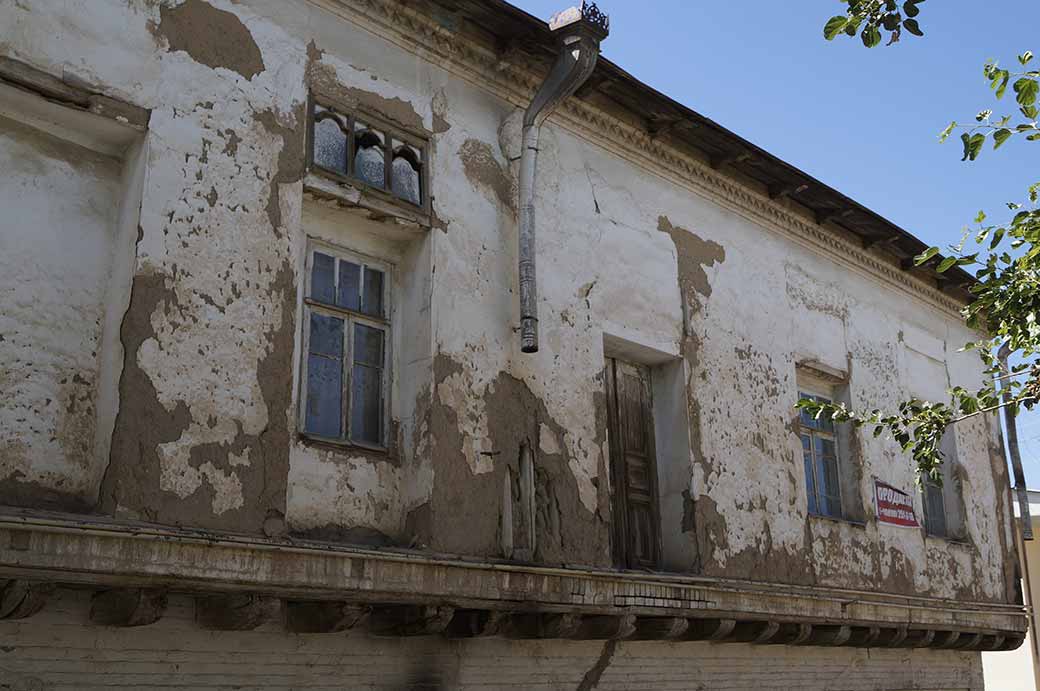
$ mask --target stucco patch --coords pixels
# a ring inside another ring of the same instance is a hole
[[[707,298],[711,296],[712,290],[705,268],[724,262],[726,256],[725,249],[715,242],[703,240],[692,232],[684,228],[676,226],[665,216],[660,216],[658,220],[658,230],[669,235],[675,245],[678,258],[679,280],[684,300],[695,312],[700,306],[700,296]]]
[[[378,93],[344,85],[331,65],[320,63],[320,55],[312,50],[309,54],[311,61],[308,67],[308,78],[312,91],[318,96],[331,101],[349,110],[360,109],[382,117],[406,129],[421,135],[431,134],[423,123],[423,119],[412,104],[400,98],[394,97],[390,98]]]
[[[690,440],[693,461],[702,467],[702,477],[709,477],[714,470],[713,463],[704,453],[702,439],[702,411],[695,377],[699,375],[701,337],[691,322],[702,309],[702,300],[709,298],[713,290],[705,268],[724,262],[726,254],[722,245],[702,239],[687,229],[675,225],[664,215],[658,219],[658,231],[667,234],[675,244],[679,289],[682,301],[683,319],[682,354],[687,363],[687,410]],[[703,570],[703,561],[714,556],[724,561],[728,550],[726,518],[719,511],[715,500],[703,493],[693,500],[689,491],[684,491],[682,530],[696,534],[697,560]]]
[[[549,414],[545,405],[523,381],[503,372],[475,392],[470,369],[441,354],[435,360],[435,381],[439,392],[445,380],[477,399],[479,412],[467,403],[438,397],[432,409],[434,484],[429,506],[409,518],[414,527],[421,519],[433,549],[469,555],[494,555],[498,553],[503,480],[508,468],[514,478],[519,477],[519,461],[522,445],[534,450],[536,502],[536,559],[542,563],[560,564],[571,563],[602,566],[609,562],[609,535],[604,517],[584,504],[564,447],[551,455],[538,447],[543,423],[554,437],[562,440],[565,431]],[[475,474],[464,456],[468,447],[466,439],[474,414],[485,418],[488,471]],[[518,505],[514,506],[514,520],[518,520],[522,511]]]
[[[431,109],[433,116],[433,134],[442,134],[450,130],[451,126],[447,119],[448,109],[448,103],[444,89],[439,89],[435,94],[431,102]]]
[[[236,72],[248,80],[265,70],[261,52],[248,28],[233,13],[215,8],[203,0],[188,0],[176,7],[160,6],[160,22],[148,25],[154,36],[166,40],[169,52],[184,51],[195,61],[215,69],[221,67]]]
[[[467,179],[478,189],[493,194],[500,204],[507,209],[515,210],[515,181],[507,168],[496,159],[491,146],[484,142],[474,139],[467,139],[460,148],[459,153]]]
[[[150,317],[158,309],[176,309],[177,294],[168,287],[164,274],[151,272],[137,275],[133,283],[130,304],[122,322],[120,337],[126,354],[119,388],[121,401],[111,448],[111,460],[102,485],[101,506],[112,512],[122,502],[141,506],[141,513],[152,520],[157,517],[158,501],[139,501],[153,496],[161,473],[157,449],[162,444],[177,441],[191,424],[191,416],[186,403],[180,402],[169,411],[160,403],[152,380],[138,363],[137,354],[144,342],[157,336]],[[120,497],[129,497],[128,501],[120,502]]]
[[[283,124],[276,113],[266,110],[255,114],[253,118],[264,127],[268,133],[282,139],[275,171],[271,178],[266,207],[266,211],[276,237],[281,238],[283,234],[282,225],[282,214],[280,202],[280,185],[299,182],[305,173],[305,129],[303,125],[305,114],[305,104],[299,104],[292,115],[294,121],[291,126]]]

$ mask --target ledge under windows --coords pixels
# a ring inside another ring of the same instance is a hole
[[[343,180],[336,180],[308,171],[303,183],[305,195],[317,201],[329,202],[345,208],[356,208],[365,210],[370,220],[392,222],[404,229],[420,232],[430,229],[434,224],[430,214],[420,209],[408,209],[375,190]]]
[[[833,523],[847,525],[854,528],[861,529],[865,529],[868,523],[844,517],[829,516],[811,513],[807,516],[811,520],[815,520],[829,523]]]
[[[288,630],[321,633],[364,627],[379,635],[441,635],[451,638],[481,637],[695,641],[886,648],[911,647],[969,650],[1005,650],[1020,646],[1028,626],[1022,606],[727,579],[510,564],[492,560],[479,561],[407,550],[371,550],[311,541],[216,533],[100,518],[4,509],[0,519],[0,618],[25,618],[39,611],[56,585],[85,586],[99,591],[97,613],[113,612],[96,623],[128,626],[162,617],[166,591],[194,594],[199,608],[198,626],[221,630],[247,630],[277,618],[283,609]]]

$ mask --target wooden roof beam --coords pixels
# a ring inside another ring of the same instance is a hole
[[[647,132],[652,139],[658,139],[674,131],[679,131],[696,128],[696,124],[687,118],[671,116],[672,117],[653,117],[647,121]]]
[[[738,164],[750,160],[754,158],[754,154],[747,151],[734,154],[726,154],[719,156],[711,156],[709,159],[709,164],[711,168],[718,170],[724,166]]]
[[[887,235],[877,235],[870,237],[864,238],[863,243],[864,249],[870,249],[874,247],[879,247],[883,248],[895,243],[904,237],[902,234],[889,234]]]
[[[776,200],[802,193],[809,188],[809,184],[778,184],[769,186],[768,193],[771,199]]]
[[[815,218],[818,225],[823,225],[829,221],[841,218],[845,218],[854,213],[854,209],[828,209],[830,210],[815,211]]]

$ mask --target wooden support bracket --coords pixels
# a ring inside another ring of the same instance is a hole
[[[92,598],[89,616],[91,622],[105,626],[132,627],[152,624],[159,620],[165,612],[167,604],[167,595],[165,590],[159,589],[129,588],[120,588],[96,592]]]
[[[259,595],[243,594],[217,594],[196,598],[196,619],[201,628],[213,630],[241,631],[254,629],[263,623],[274,618],[280,606],[280,600]]]
[[[391,605],[374,608],[370,618],[371,631],[374,635],[385,636],[423,636],[443,633],[449,626],[454,616],[455,608],[447,606],[404,605]]]
[[[334,633],[352,629],[366,620],[370,614],[371,608],[367,606],[343,602],[311,601],[307,602],[287,601],[285,605],[285,620],[287,630],[294,633]]]
[[[0,581],[0,619],[24,619],[37,613],[44,605],[48,597],[54,590],[53,584],[21,580]]]

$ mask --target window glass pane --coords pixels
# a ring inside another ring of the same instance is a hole
[[[311,298],[317,301],[333,304],[335,288],[334,282],[335,258],[316,251],[313,255],[311,283]]]
[[[818,429],[826,433],[833,434],[834,430],[834,423],[832,418],[828,415],[824,413],[817,422]]]
[[[324,108],[316,107],[313,131],[313,160],[316,165],[339,174],[346,175],[347,153],[347,138],[336,117],[330,115]],[[325,114],[324,119],[317,119]]]
[[[382,374],[384,342],[384,331],[360,324],[354,324],[354,360],[352,390],[351,432],[353,440],[376,444],[382,444]]]
[[[929,534],[940,536],[945,536],[947,531],[943,491],[939,486],[930,481],[926,481],[925,488],[925,507],[926,529]]]
[[[822,437],[816,437],[816,450],[817,456],[829,459],[833,459],[836,458],[836,445],[833,440]]]
[[[385,162],[384,143],[382,135],[360,122],[355,126],[355,142],[356,152],[354,162],[355,166],[354,171],[356,177],[367,184],[380,188],[385,188]]]
[[[837,464],[836,459],[818,459],[818,465],[817,480],[821,497],[821,514],[837,517],[841,515],[841,506]]]
[[[838,497],[834,495],[829,495],[821,494],[819,498],[819,514],[823,516],[834,517],[836,518],[841,516],[840,505],[840,501]]]
[[[383,331],[360,324],[354,324],[354,359],[355,363],[378,367],[383,367]]]
[[[803,409],[800,413],[800,421],[803,426],[810,428],[815,428],[817,425],[817,420],[808,412]],[[816,397],[810,394],[803,392],[799,392],[799,400],[803,399],[814,400]]]
[[[364,296],[362,302],[361,311],[367,314],[380,317],[384,316],[383,304],[384,286],[384,275],[382,271],[376,270],[365,266]]]
[[[397,140],[393,140],[393,158],[391,174],[392,192],[397,196],[416,205],[421,204],[420,182],[421,158],[417,150]]]
[[[320,355],[310,354],[308,362],[308,390],[306,412],[305,431],[328,438],[340,438],[342,434],[341,426],[342,414],[342,361],[331,359]]]
[[[376,444],[382,444],[382,369],[355,363],[353,370],[353,383],[351,421],[351,432],[353,440]]]
[[[360,277],[361,267],[357,264],[340,259],[338,299],[336,304],[347,309],[360,310]]]
[[[307,396],[305,416],[305,431],[328,438],[340,438],[342,434],[342,383],[343,365],[342,358],[343,320],[312,313],[310,327],[310,349],[307,368]]]
[[[316,313],[311,313],[309,349],[310,353],[323,355],[330,358],[341,359],[343,352],[343,319]]]
[[[814,472],[812,450],[812,441],[810,435],[802,435],[803,447],[803,457],[808,499],[808,508],[810,513],[817,513],[816,492],[814,477]]]

